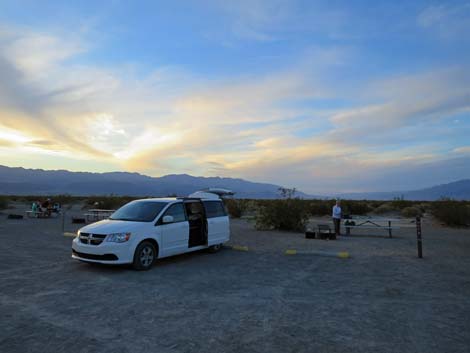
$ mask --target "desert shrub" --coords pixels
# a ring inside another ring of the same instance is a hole
[[[122,196],[94,196],[86,199],[86,203],[85,208],[90,208],[90,207],[102,209],[116,209],[133,200],[137,199],[136,197]]]
[[[368,213],[372,210],[368,203],[364,201],[355,201],[351,206],[351,214],[360,215],[364,215]]]
[[[351,215],[364,215],[371,211],[371,209],[366,201],[343,201],[341,205],[346,204],[347,208],[346,210],[348,211],[347,213]],[[345,210],[343,210],[343,213],[346,214]]]
[[[368,205],[371,210],[373,210],[382,205],[383,203],[383,201],[374,200],[370,200],[369,202],[368,200]]]
[[[371,208],[367,202],[363,201],[345,200],[341,200],[341,206],[343,215],[362,215],[366,214],[371,211]],[[332,214],[332,209],[335,204],[336,200],[310,200],[307,205],[310,214],[314,216],[323,216]]]
[[[224,201],[225,205],[230,216],[234,218],[239,218],[243,215],[245,203],[243,202],[244,200],[231,199],[227,199],[225,200]]]
[[[242,209],[243,209],[242,213],[249,213],[254,214],[258,211],[259,207],[257,200],[243,199],[239,201],[242,203]]]
[[[432,207],[430,203],[420,203],[419,205],[415,205],[416,208],[417,206],[420,210],[422,214],[423,214],[430,211]]]
[[[383,214],[394,211],[396,209],[389,203],[383,203],[383,204],[376,208],[375,209],[373,212],[377,214]]]
[[[401,210],[401,215],[408,218],[421,216],[422,214],[422,212],[420,208],[415,206],[410,206],[412,207],[406,207]]]
[[[336,201],[332,200],[313,200],[315,201],[311,201],[308,207],[309,211],[310,214],[316,216],[321,216],[330,215],[332,211],[332,208]]]
[[[304,200],[290,198],[285,199],[275,200],[264,200],[259,203],[259,209],[255,219],[257,229],[272,229],[298,231],[304,231],[309,215],[308,209]]]
[[[0,196],[0,209],[4,209],[8,208],[9,200],[8,198],[4,196]]]
[[[69,204],[81,201],[83,200],[83,197],[72,196],[70,195],[65,194],[63,195],[55,195],[50,197],[53,202],[55,202],[59,203],[63,205],[65,204]]]
[[[81,196],[75,196],[64,194],[62,195],[15,195],[9,196],[10,201],[18,202],[31,203],[37,201],[42,201],[48,199],[48,198],[52,200],[52,202],[57,202],[61,204],[69,204],[82,201],[87,197]]]
[[[442,199],[433,203],[432,208],[432,212],[434,216],[439,220],[445,224],[449,226],[466,226],[470,224],[470,208],[465,202],[446,199]]]
[[[390,204],[393,209],[401,211],[403,209],[407,207],[412,207],[414,202],[413,201],[405,200],[404,201],[403,197],[396,197],[398,198],[394,198],[394,200],[390,202]]]

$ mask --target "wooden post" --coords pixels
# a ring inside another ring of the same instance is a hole
[[[65,229],[65,209],[62,213],[62,233],[64,233]]]
[[[391,238],[392,236],[391,222],[389,219],[388,224],[389,237]]]
[[[416,224],[417,238],[417,242],[418,258],[422,258],[423,257],[422,250],[422,238],[421,223],[421,219],[418,215],[418,217],[416,217]]]

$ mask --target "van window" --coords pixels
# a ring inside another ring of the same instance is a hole
[[[204,202],[203,202],[205,207],[206,213],[207,218],[212,218],[226,216],[225,208],[224,207],[221,201],[206,201]]]
[[[158,202],[142,200],[137,200],[129,203],[123,206],[113,213],[110,218],[112,220],[135,221],[136,222],[149,222],[154,220],[155,218],[167,204],[166,202]]]
[[[164,216],[168,215],[173,217],[175,222],[173,223],[186,221],[186,217],[183,205],[182,203],[178,203],[169,207],[167,211],[165,212]]]

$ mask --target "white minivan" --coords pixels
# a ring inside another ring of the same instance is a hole
[[[230,231],[229,218],[222,201],[217,195],[206,193],[200,193],[204,197],[172,198],[158,198],[135,200],[118,209],[108,219],[88,225],[80,229],[72,243],[72,258],[82,261],[107,264],[132,264],[136,270],[147,270],[153,265],[156,259],[207,248],[214,252],[218,251],[224,242],[230,240]]]

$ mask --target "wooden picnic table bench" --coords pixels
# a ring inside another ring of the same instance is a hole
[[[343,224],[346,229],[346,235],[350,235],[351,229],[382,229],[388,231],[389,237],[392,238],[392,229],[399,229],[400,227],[391,225],[392,221],[397,221],[394,219],[390,219],[378,218],[374,219],[368,218],[357,219],[351,218],[353,219],[345,219]],[[380,224],[380,222],[386,222],[387,225]],[[359,224],[355,223],[359,221]]]
[[[332,231],[329,224],[317,224],[318,232],[318,238],[323,239],[327,239],[325,238],[332,239],[336,239],[336,236]]]
[[[49,215],[48,211],[34,211],[30,210],[25,212],[28,217],[30,218],[34,217],[41,218],[49,217]]]

